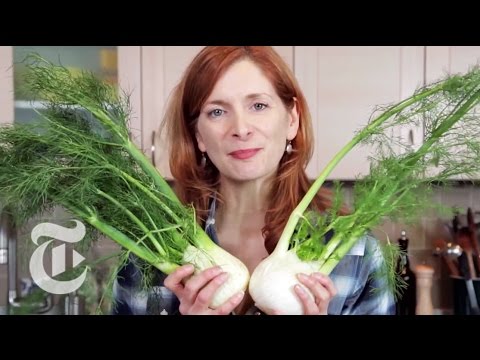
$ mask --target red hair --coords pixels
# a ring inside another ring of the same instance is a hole
[[[291,70],[279,55],[270,47],[245,46],[241,47],[216,46],[204,48],[193,60],[186,70],[182,79],[173,92],[163,123],[166,127],[170,141],[170,168],[175,181],[175,189],[180,199],[186,204],[193,204],[200,222],[204,222],[207,217],[211,195],[217,191],[219,184],[219,172],[211,162],[204,167],[199,166],[202,155],[197,146],[195,135],[196,123],[202,107],[219,79],[232,64],[244,59],[248,59],[257,65],[272,84],[277,94],[289,110],[293,107],[295,98],[299,117],[299,127],[297,135],[292,141],[293,153],[282,158],[268,198],[268,210],[265,217],[265,225],[262,230],[265,240],[265,246],[269,252],[273,251],[291,213],[305,194],[311,184],[306,174],[305,170],[313,151],[313,133],[311,116],[304,96]],[[331,192],[322,188],[310,205],[314,210],[323,211],[331,205]]]

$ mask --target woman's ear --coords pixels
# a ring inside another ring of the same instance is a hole
[[[292,109],[289,112],[289,121],[287,133],[287,140],[293,140],[296,136],[298,132],[299,126],[298,100],[295,97],[293,98],[294,102]]]
[[[202,152],[206,152],[206,148],[202,138],[198,131],[197,130],[195,134],[199,150]]]

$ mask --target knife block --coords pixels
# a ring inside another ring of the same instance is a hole
[[[474,313],[470,299],[466,283],[466,279],[462,277],[456,276],[451,276],[450,278],[452,282],[453,290],[453,307],[454,315],[473,315]],[[478,278],[472,281],[474,290],[476,297],[477,301],[480,305],[480,279]]]
[[[417,301],[415,313],[417,315],[433,315],[432,290],[434,269],[431,266],[420,264],[415,267],[415,271],[417,282],[416,281],[417,293]]]

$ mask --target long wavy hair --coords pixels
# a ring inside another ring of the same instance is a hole
[[[294,106],[294,98],[296,98],[299,117],[299,127],[297,135],[291,142],[294,150],[290,155],[285,154],[280,161],[276,177],[271,185],[264,227],[262,231],[265,241],[265,246],[269,254],[273,251],[291,213],[305,194],[311,184],[305,170],[313,151],[313,133],[311,116],[304,96],[290,68],[272,47],[255,46],[232,47],[228,46],[214,46],[203,48],[192,61],[171,96],[162,124],[169,140],[170,156],[169,162],[171,173],[175,180],[175,190],[182,202],[194,205],[199,223],[203,223],[207,217],[212,194],[216,194],[219,186],[219,170],[209,161],[205,167],[200,166],[202,156],[195,137],[196,125],[201,109],[219,79],[232,64],[244,59],[248,59],[258,66],[270,81],[278,95],[288,110]],[[312,202],[312,208],[321,211],[331,206],[331,191],[322,188]],[[223,201],[218,193],[218,201]]]

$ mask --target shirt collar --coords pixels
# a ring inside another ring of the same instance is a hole
[[[208,216],[205,225],[205,231],[216,244],[218,244],[218,240],[216,232],[215,223],[216,210],[216,206],[217,196],[215,191],[211,197],[210,206],[208,212]]]

